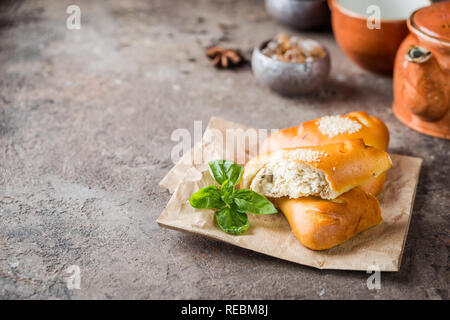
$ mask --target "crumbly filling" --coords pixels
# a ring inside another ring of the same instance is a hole
[[[359,131],[363,127],[360,123],[349,118],[337,115],[335,116],[325,116],[319,119],[316,123],[320,132],[324,135],[327,135],[328,137],[332,137],[336,136],[340,134],[349,133],[351,134]]]
[[[295,161],[293,159],[301,160],[313,164],[319,162],[321,157],[328,156],[323,152],[307,150],[293,150],[287,153],[279,152],[270,158],[268,162],[260,169],[250,184],[250,189],[268,197],[285,197],[296,198],[308,196],[319,196],[323,198],[329,198],[333,196],[325,176],[323,172],[306,164]]]

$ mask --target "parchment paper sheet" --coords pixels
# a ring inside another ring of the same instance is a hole
[[[249,215],[250,227],[244,234],[237,236],[228,235],[219,229],[214,220],[213,210],[198,210],[191,207],[188,200],[192,194],[201,188],[214,183],[208,172],[207,161],[218,159],[237,160],[228,157],[226,147],[221,144],[209,130],[218,130],[224,134],[226,130],[257,130],[217,118],[212,118],[205,132],[203,140],[181,159],[160,183],[162,187],[169,189],[173,194],[166,207],[157,220],[160,226],[182,231],[191,232],[282,259],[322,269],[367,270],[377,266],[380,271],[399,271],[402,255],[411,218],[412,210],[422,159],[392,154],[393,166],[388,172],[383,192],[378,196],[384,221],[379,225],[367,230],[338,246],[324,251],[313,251],[303,246],[292,233],[288,223],[282,213],[271,215]],[[195,166],[192,161],[194,155],[203,155],[203,163]],[[253,155],[248,152],[253,149],[248,147],[245,161]],[[260,142],[249,141],[249,145]]]

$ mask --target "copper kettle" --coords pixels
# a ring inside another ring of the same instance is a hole
[[[418,10],[412,14],[408,20],[409,36],[404,40],[399,49],[396,56],[394,71],[394,99],[393,110],[398,119],[408,126],[422,133],[442,138],[450,139],[450,6],[450,2],[441,2]]]

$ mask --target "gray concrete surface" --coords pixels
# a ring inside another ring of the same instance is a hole
[[[0,299],[99,299],[238,298],[337,299],[448,299],[448,267],[450,192],[450,142],[422,135],[400,124],[391,111],[392,79],[367,73],[351,63],[337,46],[330,32],[307,32],[302,34],[322,41],[331,52],[333,65],[330,81],[319,94],[295,99],[282,98],[255,84],[249,66],[235,71],[217,71],[204,56],[205,47],[215,43],[241,48],[248,57],[253,46],[280,31],[295,33],[278,25],[264,13],[263,1],[160,0],[140,1],[54,1],[28,1],[13,13],[3,10],[0,19]],[[365,110],[382,118],[392,132],[390,151],[424,158],[424,163],[400,272],[381,274],[381,290],[369,291],[366,286],[368,275],[362,272],[322,271],[280,260],[196,236],[158,228],[155,221],[170,197],[168,192],[159,188],[158,183],[171,167],[170,152],[175,143],[169,138],[175,128],[193,129],[193,120],[202,120],[205,126],[211,115],[261,128],[281,128],[323,115],[344,113],[354,110]],[[66,30],[66,6],[74,3],[81,7],[82,30]],[[66,287],[67,267],[78,264],[81,271],[81,289],[72,291]]]

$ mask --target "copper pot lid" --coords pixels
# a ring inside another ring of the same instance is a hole
[[[430,6],[420,9],[413,14],[411,18],[412,24],[416,29],[430,37],[447,42],[450,42],[450,1],[446,1],[444,2],[436,3]]]

